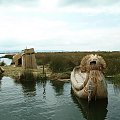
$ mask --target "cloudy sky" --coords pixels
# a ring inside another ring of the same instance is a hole
[[[109,51],[114,50],[120,50],[120,0],[0,0],[0,50],[21,50],[21,49],[33,47],[37,50],[62,50],[79,51],[77,50],[84,51],[105,50]]]

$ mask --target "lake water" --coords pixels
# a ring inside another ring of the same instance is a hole
[[[69,83],[53,81],[48,81],[50,80],[28,83],[18,83],[14,82],[14,80],[8,77],[2,77],[0,81],[0,120],[119,120],[120,118],[120,87],[118,86],[113,85],[112,83],[108,82],[108,87],[109,97],[107,102],[107,100],[95,102],[91,103],[88,107],[88,103],[85,101],[77,101],[76,99],[71,92],[71,84]]]
[[[0,62],[4,61],[4,62],[6,65],[10,65],[12,61],[12,59],[6,58],[0,58]],[[0,57],[2,57],[6,55],[7,54],[0,54]]]

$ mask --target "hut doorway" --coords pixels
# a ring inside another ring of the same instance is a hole
[[[22,58],[19,58],[18,61],[18,65],[22,65]]]

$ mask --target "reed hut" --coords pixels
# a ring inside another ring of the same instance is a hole
[[[35,53],[33,48],[29,49],[25,49],[23,52],[22,57],[22,67],[26,69],[26,68],[37,69],[36,58],[35,57]]]
[[[13,56],[13,65],[14,63],[16,67],[18,67],[22,66],[22,54],[20,53]]]
[[[30,48],[32,49],[28,49],[22,50],[22,52],[18,54],[16,54],[13,58],[13,62],[17,68],[17,66],[21,66],[25,69],[28,69],[26,68],[31,69],[37,69],[37,67],[35,55],[34,48]]]

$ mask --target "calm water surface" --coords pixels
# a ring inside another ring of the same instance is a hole
[[[10,65],[12,61],[12,59],[6,58],[0,58],[0,62],[4,61],[4,62],[6,65]],[[0,57],[2,57],[6,55],[7,54],[0,54]]]
[[[91,103],[88,107],[88,105],[86,101],[77,101],[76,99],[71,92],[71,87],[70,83],[59,82],[53,81],[42,81],[30,83],[15,83],[14,80],[8,77],[2,77],[0,81],[0,120],[87,120],[120,120],[120,87],[108,82],[108,88],[109,96],[108,101],[100,101]]]

